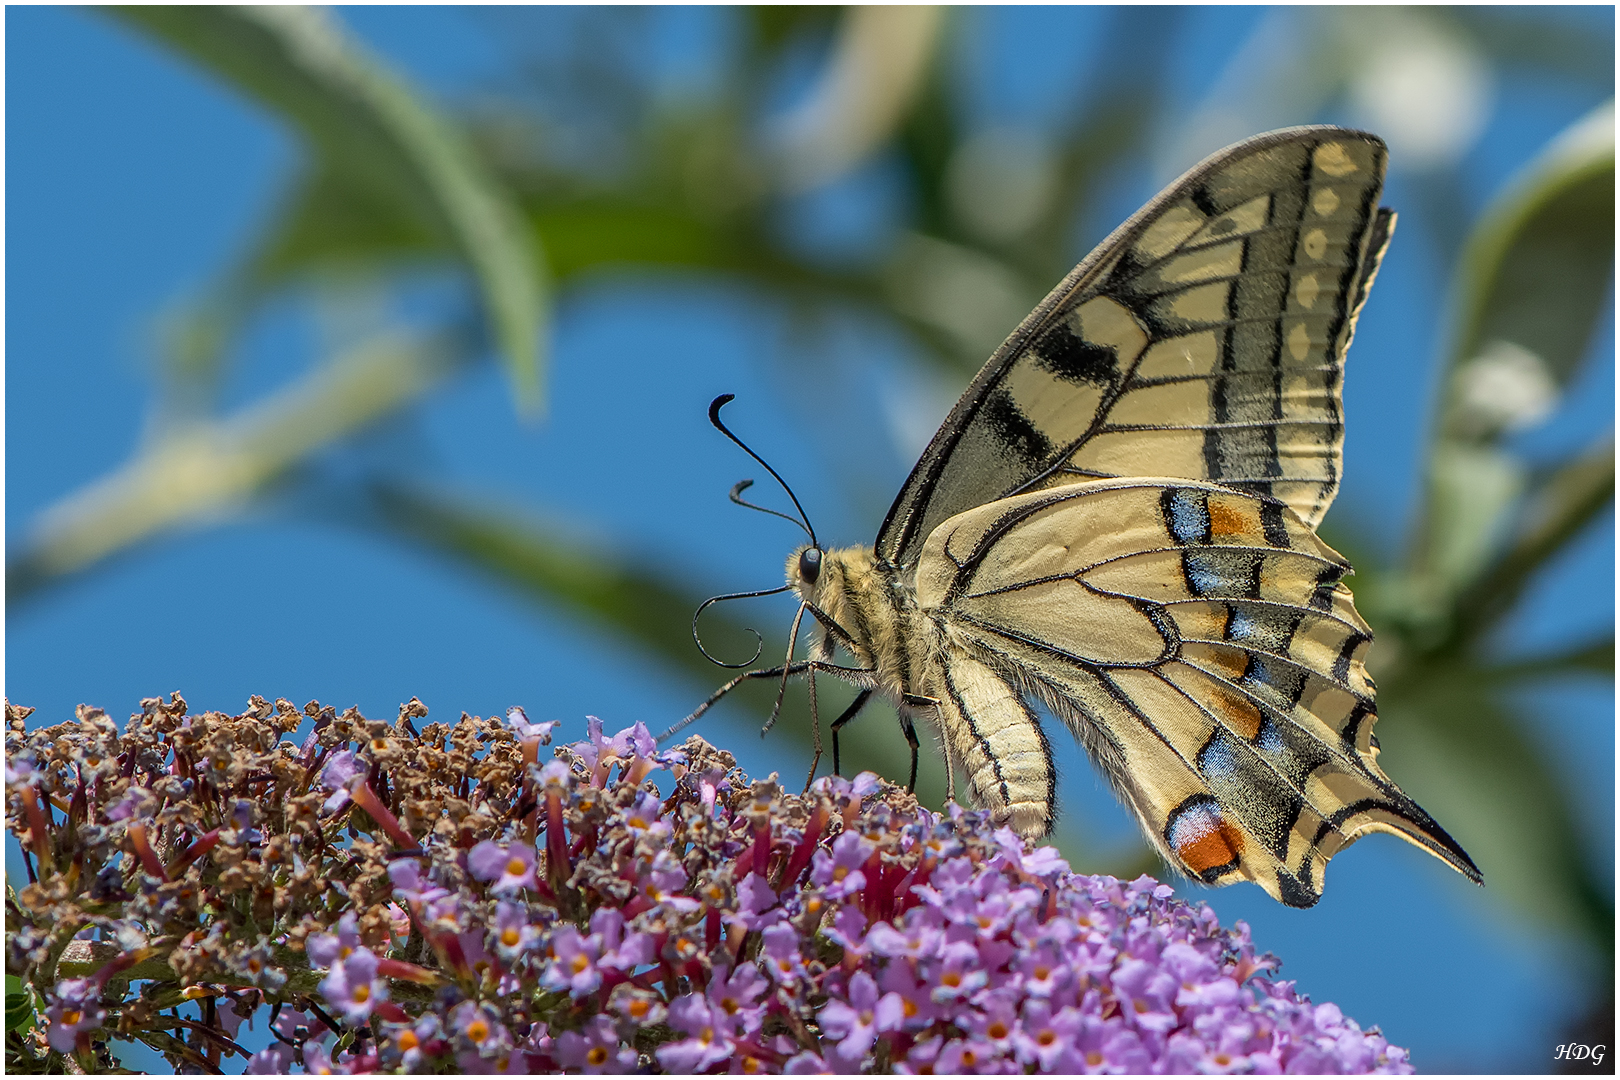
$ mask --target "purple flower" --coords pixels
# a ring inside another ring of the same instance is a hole
[[[603,735],[603,722],[597,717],[587,715],[587,740],[572,744],[572,748],[578,755],[588,770],[595,772],[599,764],[610,763],[616,755],[611,741]]]
[[[634,1070],[638,1056],[635,1050],[622,1045],[613,1022],[609,1017],[599,1014],[589,1019],[583,1030],[562,1032],[555,1039],[557,1062],[565,1068],[578,1069],[586,1073],[627,1073]]]
[[[400,1026],[394,1030],[391,1043],[391,1053],[398,1053],[401,1066],[408,1072],[414,1072],[421,1068],[426,1055],[425,1046],[433,1039],[442,1036],[439,1016],[429,1011],[413,1026]]]
[[[334,935],[327,933],[313,933],[307,938],[305,950],[312,965],[320,967],[331,967],[335,962],[346,958],[362,945],[356,915],[351,911],[342,916],[337,925],[338,933]]]
[[[357,781],[363,779],[363,763],[357,761],[355,752],[346,749],[330,757],[322,772],[321,783],[334,793],[323,806],[323,813],[334,813],[350,801],[349,791]]]
[[[1042,1073],[1076,1073],[1085,1071],[1084,1059],[1075,1047],[1082,1025],[1082,1017],[1076,1008],[1067,1005],[1054,1013],[1048,1002],[1037,998],[1025,1002],[1021,1023],[1014,1037],[1014,1051],[1019,1061],[1026,1065],[1035,1064]]]
[[[832,1071],[822,1058],[810,1051],[804,1051],[788,1059],[783,1068],[784,1074],[824,1074]]]
[[[514,735],[520,742],[533,738],[538,739],[541,745],[549,745],[553,729],[558,725],[558,721],[550,721],[535,723],[529,721],[525,712],[521,707],[513,707],[507,711],[507,722]]]
[[[532,924],[526,907],[502,900],[497,903],[494,933],[497,951],[503,959],[510,961],[534,948],[540,937],[539,930]]]
[[[668,910],[684,914],[694,912],[703,905],[692,897],[679,895],[679,891],[685,888],[688,880],[685,868],[670,850],[664,849],[657,852],[653,859],[642,864],[638,878],[642,893],[651,903],[664,905]]]
[[[866,932],[867,922],[866,915],[857,907],[847,904],[839,910],[833,921],[833,925],[825,930],[827,937],[844,949],[846,963],[851,960],[858,962],[863,961],[869,951]]]
[[[476,1050],[473,1060],[498,1055],[512,1047],[513,1043],[510,1033],[500,1021],[499,1016],[490,1005],[472,1001],[463,1001],[450,1012],[448,1027],[451,1032],[468,1040]],[[465,1058],[458,1058],[458,1062],[468,1071],[472,1071]]]
[[[879,986],[885,993],[878,1006],[880,1029],[888,1030],[922,1031],[931,1025],[940,1012],[932,1001],[929,985],[914,976],[908,964],[892,962],[883,969],[879,978]]]
[[[600,947],[599,942],[586,939],[574,926],[563,926],[551,938],[550,947],[556,957],[546,968],[541,978],[541,985],[550,990],[568,990],[574,998],[578,999],[593,992],[601,982],[601,974],[596,965]]]
[[[511,893],[523,888],[536,888],[535,867],[535,852],[529,845],[521,843],[505,848],[487,839],[474,846],[468,854],[468,868],[479,881],[496,881],[489,889],[494,894]]]
[[[1024,991],[1034,998],[1041,999],[1050,998],[1070,985],[1072,974],[1058,947],[1049,942],[1042,942],[1023,956],[1018,964]]]
[[[875,795],[882,789],[883,783],[882,778],[870,771],[863,771],[850,784],[848,791],[849,796],[857,801],[861,801],[871,795]]]
[[[106,812],[107,819],[113,822],[122,821],[141,814],[143,809],[149,801],[155,803],[155,797],[149,789],[136,785],[131,785],[117,801],[108,805]],[[11,767],[8,763],[8,778]]]
[[[746,930],[752,932],[781,921],[787,917],[787,912],[779,906],[780,898],[761,875],[750,872],[736,888],[738,911],[724,916],[727,924],[740,925]]]
[[[797,931],[788,925],[778,924],[767,928],[762,932],[763,954],[766,960],[766,967],[773,979],[780,983],[793,984],[805,977],[807,973],[798,948],[799,938]]]
[[[426,904],[449,895],[449,890],[436,885],[424,883],[420,866],[416,858],[399,858],[388,863],[389,877],[395,888],[395,894],[412,903]]]
[[[101,987],[90,978],[63,979],[57,983],[53,995],[55,1001],[47,1011],[49,1041],[52,1048],[63,1053],[71,1052],[75,1047],[80,1033],[98,1028],[105,1016],[105,1011],[98,1003]]]
[[[306,1043],[303,1048],[303,1055],[305,1072],[310,1075],[329,1075],[336,1074],[337,1070],[331,1057],[325,1046],[318,1043]]]
[[[671,834],[671,826],[660,819],[661,804],[658,798],[650,792],[643,792],[624,814],[624,821],[632,836],[638,838],[646,836],[655,841],[665,841]]]
[[[812,861],[812,883],[824,889],[829,899],[840,900],[857,893],[865,887],[866,881],[862,868],[875,849],[875,845],[855,831],[845,831],[834,841],[830,855],[826,850],[817,850]]]
[[[680,997],[669,1006],[668,1024],[687,1035],[685,1039],[664,1044],[656,1050],[657,1061],[669,1072],[687,1074],[703,1072],[724,1061],[732,1055],[736,1043],[727,1033],[727,1017],[717,1017],[707,999],[694,993]]]
[[[388,989],[386,981],[377,977],[378,958],[367,948],[361,946],[332,967],[328,975],[319,984],[320,991],[350,1025],[357,1026],[366,1022],[376,1005],[388,999]]]
[[[825,1034],[837,1040],[835,1059],[841,1071],[858,1071],[861,1062],[875,1041],[878,1033],[877,1010],[879,995],[877,984],[866,971],[858,971],[849,981],[847,1002],[835,999],[828,1002],[818,1016]]]
[[[966,942],[954,942],[945,945],[939,962],[928,966],[931,974],[930,996],[935,1003],[943,1005],[947,1003],[965,1001],[987,985],[989,976],[978,948]]]
[[[294,1058],[294,1051],[288,1044],[273,1041],[265,1048],[251,1055],[244,1070],[244,1074],[255,1075],[263,1074],[274,1075],[290,1073]]]
[[[591,917],[589,947],[597,950],[599,966],[628,974],[645,965],[653,963],[656,958],[656,942],[651,935],[638,931],[624,934],[624,917],[618,909],[605,907],[597,910]]]
[[[937,955],[943,944],[942,924],[943,917],[937,907],[925,906],[910,910],[896,922],[901,925],[893,926],[884,922],[876,923],[868,932],[867,945],[874,954],[889,958],[904,958],[914,960]]]
[[[724,1017],[733,1024],[729,1031],[735,1035],[749,1033],[757,1029],[763,1017],[763,1009],[757,1006],[757,1000],[769,990],[770,984],[754,965],[745,963],[728,973],[724,966],[717,968],[706,989],[706,995],[717,1017]]]
[[[1159,1034],[1166,1034],[1176,1026],[1177,1020],[1174,1009],[1174,1001],[1180,988],[1175,977],[1168,972],[1145,960],[1130,959],[1119,963],[1112,981],[1121,1001],[1123,1015],[1136,1027]]]

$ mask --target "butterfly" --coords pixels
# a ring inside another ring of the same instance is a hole
[[[1214,154],[1162,191],[1080,262],[986,362],[931,441],[894,502],[872,547],[823,548],[785,481],[809,540],[788,558],[786,587],[799,596],[786,663],[728,681],[684,725],[745,679],[807,676],[813,712],[818,672],[857,686],[855,702],[832,723],[836,771],[838,732],[876,693],[896,704],[916,775],[917,720],[934,730],[945,753],[951,797],[959,776],[975,802],[1028,840],[1048,834],[1056,817],[1056,769],[1040,706],[1071,730],[1170,866],[1207,885],[1250,880],[1290,907],[1316,903],[1331,856],[1369,832],[1390,832],[1432,853],[1478,884],[1483,877],[1462,848],[1379,768],[1374,683],[1363,664],[1373,637],[1342,580],[1351,567],[1314,532],[1337,492],[1342,467],[1344,358],[1396,220],[1379,202],[1388,152],[1376,135],[1319,125],[1265,133]],[[794,642],[807,611],[817,627],[807,660],[793,660]],[[714,424],[769,469],[718,417],[726,396],[710,406]]]

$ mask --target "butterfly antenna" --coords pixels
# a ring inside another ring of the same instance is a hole
[[[762,737],[770,731],[776,722],[785,698],[789,678],[792,673],[793,665],[792,657],[796,646],[797,637],[807,605],[801,602],[792,624],[781,684],[769,718],[761,730]]]
[[[741,498],[741,493],[753,485],[754,481],[750,479],[745,479],[734,485],[729,494],[729,498],[734,504],[768,514],[789,521],[809,534],[814,545],[815,539],[814,534],[807,527],[805,523],[798,519],[775,510],[758,505]]]
[[[712,597],[704,601],[695,612],[692,621],[692,632],[694,641],[702,654],[712,662],[721,667],[737,669],[750,666],[760,657],[762,649],[762,638],[758,631],[751,627],[747,628],[748,632],[754,633],[756,638],[756,652],[747,660],[740,663],[729,663],[719,659],[709,652],[702,642],[698,629],[698,621],[704,610],[711,605],[721,601],[768,596],[786,591],[792,586],[785,585],[767,590],[720,595]]]
[[[786,492],[799,514],[798,524],[806,531],[814,547],[820,547],[812,526],[802,506],[790,487],[771,465],[755,452],[725,425],[719,415],[721,408],[735,398],[734,394],[723,394],[712,401],[709,407],[709,419],[716,428],[765,468]],[[740,505],[774,514],[792,521],[796,520],[783,514],[743,501],[739,494],[753,483],[749,480],[736,485],[731,492],[731,500]]]

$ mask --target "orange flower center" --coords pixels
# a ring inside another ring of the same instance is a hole
[[[608,1057],[608,1052],[605,1046],[595,1046],[587,1054],[587,1063],[593,1066],[599,1066],[605,1063]]]
[[[506,872],[509,876],[521,876],[526,872],[527,866],[521,859],[514,857],[507,863]]]
[[[517,929],[513,927],[508,927],[501,933],[501,940],[503,944],[509,947],[516,946],[521,939],[521,935]]]
[[[488,1025],[482,1018],[472,1020],[468,1026],[466,1032],[469,1038],[476,1042],[482,1042],[487,1038],[490,1032]]]

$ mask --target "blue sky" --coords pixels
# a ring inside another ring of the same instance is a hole
[[[88,701],[122,717],[143,697],[180,689],[195,707],[238,711],[252,693],[347,705],[384,718],[414,694],[445,718],[525,704],[534,719],[560,718],[578,735],[588,713],[616,728],[640,719],[655,728],[686,712],[702,692],[599,635],[538,610],[466,571],[284,508],[140,549],[7,617],[7,695],[54,724]],[[249,240],[298,161],[295,141],[268,116],[123,27],[80,9],[12,8],[7,10],[7,531],[13,541],[36,512],[119,464],[139,445],[161,315],[205,286]],[[681,562],[718,591],[773,584],[792,536],[782,524],[726,506],[723,493],[750,468],[703,420],[705,403],[720,391],[739,394],[731,420],[763,445],[834,543],[865,542],[910,464],[893,439],[874,438],[855,501],[834,490],[851,469],[802,436],[804,416],[759,352],[782,349],[783,319],[716,284],[621,281],[579,291],[557,313],[547,421],[520,425],[494,369],[474,372],[408,419],[410,451],[443,481],[532,506],[604,545]],[[1577,991],[1558,946],[1505,916],[1437,863],[1390,839],[1375,839],[1335,861],[1324,902],[1310,911],[1285,910],[1247,885],[1204,895],[1227,922],[1244,918],[1302,988],[1411,1049],[1419,1069],[1535,1070]],[[1391,543],[1410,510],[1444,328],[1434,315],[1445,303],[1421,214],[1404,221],[1350,355],[1348,476],[1335,516]],[[977,117],[1049,124],[1085,86],[1095,10],[1010,9],[976,14],[962,64]],[[343,8],[358,34],[429,90],[453,100],[510,77],[510,22],[489,10]],[[1598,101],[1510,73],[1500,75],[1490,122],[1467,157],[1475,211],[1539,148]],[[1597,848],[1613,844],[1612,693],[1589,687],[1538,700],[1532,720],[1580,792]],[[1613,621],[1613,526],[1591,534],[1545,580],[1514,629],[1524,642],[1570,640]],[[1169,48],[1173,93],[1192,108],[1263,15],[1255,9],[1200,9]],[[294,376],[310,356],[308,319],[289,304],[256,325],[226,399],[241,404]],[[660,10],[648,58],[675,93],[695,91],[727,30],[720,13]],[[1529,442],[1540,453],[1575,445],[1613,421],[1612,331],[1558,415]],[[756,738],[756,717],[720,714],[704,734],[735,751],[754,775],[801,770],[793,744]],[[904,371],[903,345],[855,326],[839,328],[831,348],[878,373]],[[1135,829],[1075,757],[1069,793],[1107,836]],[[1086,243],[1100,238],[1164,180],[1146,172],[1116,180],[1106,220],[1087,224]],[[852,183],[813,212],[856,223],[882,176]],[[1398,161],[1384,201],[1406,206]],[[441,303],[445,290],[430,280],[414,303]],[[1612,9],[1606,19],[1576,12],[1612,41]]]

